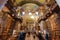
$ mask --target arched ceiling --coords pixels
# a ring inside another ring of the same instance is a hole
[[[10,15],[12,15],[12,13],[16,13],[15,10],[13,9],[15,6],[21,6],[27,4],[27,3],[32,3],[38,5],[38,6],[45,5],[45,2],[46,2],[46,4],[48,4],[48,6],[51,6],[52,5],[53,6],[53,4],[54,2],[53,2],[54,0],[8,0],[7,4],[6,4],[11,13]],[[6,0],[5,0],[5,3],[6,3]],[[2,2],[3,3],[3,2]],[[2,5],[3,5],[3,4]],[[52,7],[51,7],[52,8]],[[15,18],[15,17],[14,18]]]
[[[33,10],[31,11],[36,10],[40,7],[39,6],[33,3],[28,3],[23,5],[22,6],[22,7],[24,11]]]
[[[46,2],[44,1],[46,0],[16,0],[16,3],[18,3],[22,1],[38,1],[42,3]],[[48,0],[48,1],[49,1],[50,0]]]
[[[45,0],[16,0],[15,2],[15,6],[16,4],[22,5],[26,3],[34,3],[40,5],[40,4],[44,4],[45,2]],[[20,3],[21,4],[19,4],[19,3]]]

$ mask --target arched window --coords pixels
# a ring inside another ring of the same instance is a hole
[[[60,0],[56,0],[57,3],[60,7]]]

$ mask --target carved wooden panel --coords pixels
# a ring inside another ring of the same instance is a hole
[[[57,34],[59,37],[60,33],[60,30],[57,30],[56,32],[56,36]]]

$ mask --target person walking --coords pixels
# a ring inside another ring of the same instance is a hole
[[[49,35],[48,30],[44,30],[45,40],[48,40],[49,38],[48,39]]]

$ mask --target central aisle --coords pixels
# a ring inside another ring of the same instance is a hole
[[[31,33],[30,35],[26,34],[26,36],[25,40],[39,40],[37,36],[33,34]],[[35,36],[35,38],[33,37]]]

